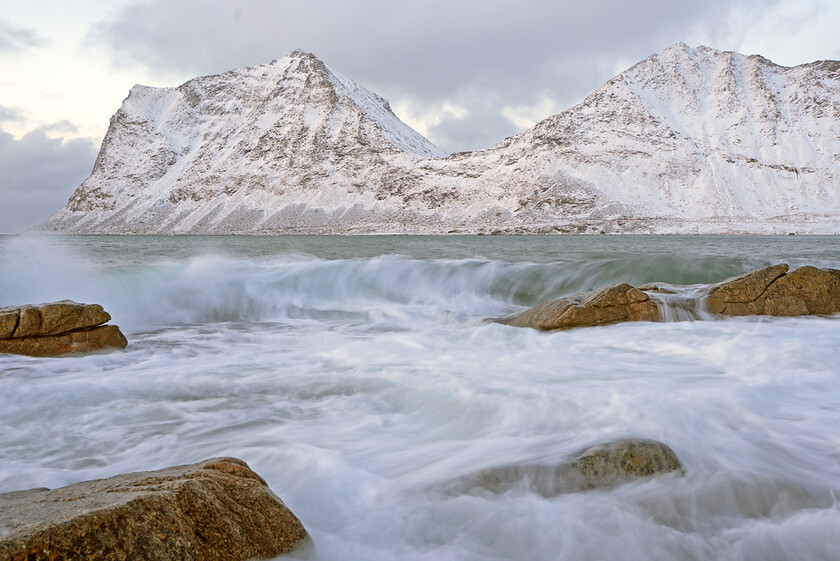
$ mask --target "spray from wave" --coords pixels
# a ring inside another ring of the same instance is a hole
[[[71,247],[60,238],[24,237],[6,239],[0,248],[0,267],[4,272],[0,285],[4,306],[64,299],[101,303],[128,330],[149,330],[171,325],[298,320],[372,322],[390,318],[400,323],[473,320],[503,315],[540,302],[618,282],[638,285],[656,280],[677,284],[712,282],[743,272],[753,265],[742,260],[662,254],[642,260],[633,255],[583,255],[572,253],[568,258],[550,262],[517,262],[500,258],[420,259],[402,255],[381,255],[362,258],[325,258],[296,253],[256,257],[241,257],[200,248],[199,253],[163,258],[151,255],[145,259],[121,259],[86,252],[84,247]],[[118,253],[127,240],[118,240],[112,251]]]
[[[0,306],[67,298],[103,304],[130,336],[127,351],[60,358],[0,356],[0,491],[68,483],[221,456],[245,458],[307,526],[317,546],[305,559],[656,559],[834,559],[840,546],[836,425],[840,324],[836,318],[734,318],[724,321],[662,324],[642,322],[553,333],[507,327],[480,321],[547,300],[617,282],[706,284],[777,262],[838,267],[840,250],[834,240],[796,238],[792,240],[668,238],[511,239],[69,238],[0,237]],[[432,491],[438,484],[495,466],[555,464],[586,445],[629,436],[657,439],[673,448],[686,470],[684,477],[657,479],[605,490],[546,498],[519,485],[507,493],[449,495]],[[676,292],[673,307],[693,295]]]

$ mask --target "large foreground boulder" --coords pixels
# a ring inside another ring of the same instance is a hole
[[[52,356],[70,353],[89,352],[109,348],[126,348],[127,340],[116,325],[104,325],[112,318],[100,305],[79,303],[68,300],[51,303],[14,307],[0,308],[0,353],[9,353],[36,356]]]
[[[602,325],[627,321],[659,321],[659,312],[655,303],[643,292],[626,283],[603,287],[591,292],[582,293],[543,303],[512,317],[492,320],[499,323],[519,327],[528,327],[544,330],[555,330]]]
[[[461,478],[443,487],[450,492],[474,492],[480,490],[502,493],[515,489],[520,489],[550,497],[565,493],[610,487],[635,480],[673,472],[682,472],[682,465],[671,448],[661,442],[645,439],[625,439],[611,442],[581,450],[567,462],[557,465],[528,464],[496,467]]]
[[[795,316],[815,314],[831,314],[840,312],[840,270],[832,269],[823,269],[807,266],[788,272],[789,268],[787,264],[779,264],[732,278],[711,286],[706,297],[707,310],[720,315],[739,316],[754,315]]]
[[[234,458],[215,458],[196,464],[116,476],[108,479],[83,482],[53,490],[37,489],[0,495],[0,559],[5,561],[108,560],[159,561],[233,561],[270,558],[290,551],[308,537],[303,525],[270,490],[264,481],[242,461]]]

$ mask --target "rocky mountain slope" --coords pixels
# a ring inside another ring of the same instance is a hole
[[[840,62],[823,61],[787,69],[760,57],[676,44],[616,76],[579,104],[487,149],[447,156],[393,115],[386,101],[331,70],[313,56],[299,51],[269,64],[191,80],[178,88],[135,87],[113,119],[91,176],[80,186],[65,208],[41,225],[40,229],[84,233],[353,233],[368,232],[449,233],[653,232],[658,233],[788,232],[840,232]]]

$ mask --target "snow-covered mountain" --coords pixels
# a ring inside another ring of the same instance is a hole
[[[581,103],[487,149],[447,156],[391,113],[386,101],[333,71],[313,56],[299,51],[272,63],[192,80],[177,88],[134,87],[112,121],[93,171],[62,210],[41,225],[41,229],[85,233],[236,233],[477,232],[481,233],[624,232],[840,232],[840,62],[823,61],[786,69],[765,59],[701,47],[694,49],[680,43],[648,58],[606,83]]]
[[[700,47],[692,49],[680,43],[648,58],[608,82],[574,108],[554,116],[484,152],[470,155],[470,169],[485,161],[498,184],[518,185],[537,180],[524,206],[544,214],[536,218],[551,227],[553,215],[577,213],[580,219],[571,226],[586,225],[587,229],[694,232],[763,231],[840,231],[840,62],[819,62],[786,69],[758,56],[747,56]],[[569,185],[576,185],[577,199],[569,201]],[[516,161],[506,172],[496,163]]]

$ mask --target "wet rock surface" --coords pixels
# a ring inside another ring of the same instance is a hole
[[[804,266],[790,272],[787,264],[780,264],[726,280],[711,287],[706,298],[706,304],[709,311],[716,314],[735,316],[754,315],[795,316],[817,314],[825,315],[840,312],[840,270],[832,269],[822,269],[810,266]]]
[[[214,458],[196,464],[115,476],[107,479],[83,482],[53,490],[40,489],[0,494],[0,559],[11,561],[71,560],[198,561],[233,561],[274,557],[292,550],[308,537],[303,525],[270,490],[264,480],[240,460],[233,458]]]
[[[709,313],[724,316],[743,316],[762,315],[779,316],[828,315],[840,312],[840,270],[804,266],[790,272],[787,264],[778,264],[731,278],[709,286],[697,285],[683,286],[660,282],[650,282],[635,288],[625,283],[603,287],[597,290],[542,303],[515,316],[491,320],[501,324],[545,330],[559,330],[630,321],[670,321],[662,307],[670,305],[662,295],[688,295],[680,299],[672,299],[670,304],[687,308],[682,316],[694,319],[712,319]]]
[[[626,283],[603,287],[594,291],[575,295],[543,303],[512,317],[492,320],[498,323],[519,327],[530,327],[542,330],[556,330],[608,324],[627,321],[659,321],[658,308],[648,295]]]
[[[711,286],[707,293],[706,304],[709,311],[713,313],[725,315],[759,315],[764,313],[763,305],[765,292],[772,283],[787,273],[790,268],[785,264],[779,264],[731,278]]]
[[[67,300],[45,304],[0,308],[0,353],[9,353],[36,356],[52,356],[70,353],[89,352],[109,348],[126,348],[127,340],[116,325],[104,325],[112,318],[100,305],[79,303]]]
[[[557,465],[528,464],[496,467],[456,480],[444,488],[449,492],[473,492],[482,490],[497,493],[519,489],[549,497],[561,494],[610,487],[635,480],[675,472],[682,472],[682,465],[673,450],[661,442],[645,439],[625,439],[587,448],[573,455],[570,461]]]

